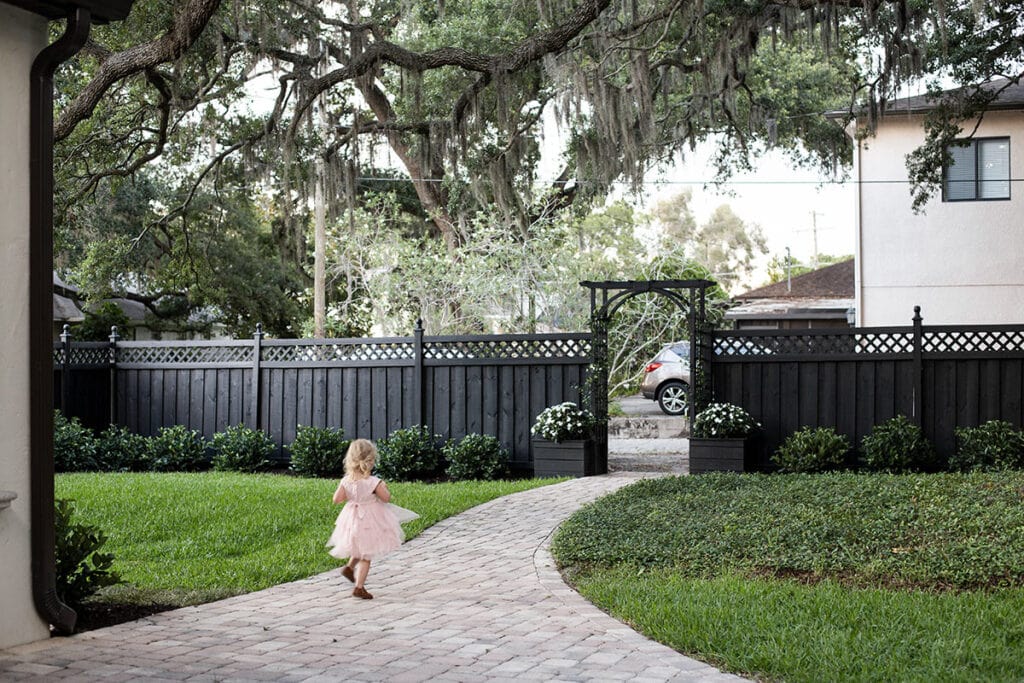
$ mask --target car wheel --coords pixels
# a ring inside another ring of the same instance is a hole
[[[688,386],[682,381],[674,380],[664,384],[659,390],[658,395],[658,402],[661,409],[665,414],[676,416],[686,414],[688,403]]]

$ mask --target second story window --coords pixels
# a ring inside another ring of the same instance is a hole
[[[953,160],[944,168],[943,193],[943,201],[997,200],[1010,198],[1010,138],[989,138],[968,141],[964,146],[956,145],[950,146],[948,150]]]

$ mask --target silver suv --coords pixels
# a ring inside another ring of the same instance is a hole
[[[662,411],[669,415],[677,416],[686,414],[690,384],[690,358],[691,348],[689,340],[667,344],[652,360],[646,367],[641,386],[641,393],[646,398],[657,401]]]

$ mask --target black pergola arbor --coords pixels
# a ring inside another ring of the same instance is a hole
[[[706,292],[715,282],[703,279],[690,280],[608,281],[584,281],[579,284],[590,289],[592,345],[592,361],[587,381],[590,395],[591,409],[599,426],[595,431],[599,473],[607,472],[608,365],[608,326],[612,317],[626,301],[642,294],[651,293],[662,295],[677,306],[688,322],[688,337],[691,343],[690,366],[691,385],[688,417],[692,424],[696,411],[696,403],[707,399],[710,394],[710,363],[711,347],[706,316]]]

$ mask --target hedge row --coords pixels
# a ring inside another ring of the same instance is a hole
[[[155,436],[147,437],[133,433],[121,426],[112,425],[97,435],[74,418],[66,419],[60,411],[56,411],[54,437],[55,471],[60,472],[89,471],[197,471],[209,468],[226,471],[257,472],[274,467],[270,457],[275,448],[273,441],[261,431],[238,424],[216,434],[207,442],[199,432],[180,425],[161,428]],[[444,479],[455,480],[494,480],[507,476],[509,455],[494,436],[470,434],[458,441],[446,441],[423,426],[396,430],[376,443],[379,451],[376,472],[383,478],[396,481]],[[341,429],[299,426],[295,440],[288,447],[291,471],[302,476],[337,478],[344,473],[344,458],[349,442]]]
[[[991,420],[977,427],[956,429],[956,450],[948,462],[939,457],[934,446],[924,435],[921,428],[904,416],[900,415],[874,427],[862,440],[860,449],[865,469],[881,472],[990,471],[1024,469],[1024,432],[1005,421]],[[771,458],[782,472],[818,472],[843,469],[851,450],[850,440],[829,427],[806,427],[790,435]]]

